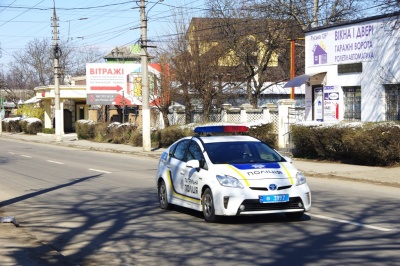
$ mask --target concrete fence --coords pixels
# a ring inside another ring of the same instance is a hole
[[[278,146],[280,150],[288,150],[292,148],[290,126],[292,124],[304,120],[304,108],[295,108],[295,100],[287,99],[279,100],[277,105],[271,103],[255,109],[249,104],[244,104],[238,107],[233,107],[229,104],[225,104],[220,108],[211,111],[209,122],[217,122],[233,124],[266,123],[273,123],[275,132],[278,136]],[[168,114],[168,118],[170,125],[185,125],[185,113],[182,106],[173,106],[172,111]],[[204,121],[203,111],[200,109],[195,109],[191,111],[191,123],[201,123]],[[162,115],[156,112],[152,120],[152,127],[160,129],[164,128],[164,123]]]

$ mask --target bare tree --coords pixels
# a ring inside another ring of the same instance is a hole
[[[293,20],[282,14],[276,13],[272,6],[264,5],[256,9],[257,3],[236,1],[232,2],[222,1],[209,1],[211,13],[215,18],[211,20],[214,22],[213,28],[218,30],[220,38],[219,42],[227,49],[226,53],[230,55],[229,61],[232,63],[231,67],[235,68],[236,86],[245,87],[248,101],[255,107],[257,107],[259,98],[264,91],[273,85],[289,78],[290,61],[288,55],[290,55],[289,48],[289,40],[294,39],[301,38],[303,34],[301,29]],[[303,59],[297,62],[304,62]],[[249,7],[250,3],[254,7]],[[303,68],[298,69],[301,72]]]
[[[388,13],[400,12],[400,0],[374,0],[375,5],[379,7],[381,11],[382,11],[387,14]]]
[[[363,17],[367,11],[367,10],[362,7],[365,7],[366,1],[360,0],[282,0],[273,0],[269,1],[258,1],[259,3],[254,7],[261,8],[265,7],[270,10],[275,10],[276,14],[280,14],[286,17],[294,19],[301,26],[303,30],[305,30],[320,26],[324,26]]]
[[[171,95],[173,92],[171,72],[170,69],[168,56],[166,53],[158,55],[160,67],[160,75],[159,82],[155,82],[155,91],[153,96],[152,94],[153,102],[156,107],[162,115],[164,122],[165,127],[168,127],[170,125],[168,117],[169,112],[169,108],[171,104]]]
[[[206,33],[206,31],[197,29],[194,31],[188,28],[188,21],[184,18],[178,18],[175,23],[176,31],[180,33],[176,35],[170,41],[167,49],[171,54],[171,70],[178,85],[176,91],[181,93],[176,93],[174,99],[183,102],[185,106],[185,111],[186,123],[190,123],[191,113],[192,107],[194,103],[202,105],[203,111],[203,121],[209,120],[213,104],[219,94],[218,87],[214,85],[215,78],[218,72],[218,61],[220,48],[214,49],[210,49],[204,45],[210,44],[206,40],[202,39],[197,33]],[[195,27],[192,21],[189,26]]]
[[[24,49],[13,54],[13,61],[9,64],[7,73],[3,73],[2,84],[2,88],[11,99],[15,99],[15,96],[23,91],[26,97],[32,97],[34,93],[34,88],[38,86],[46,86],[54,83],[53,50],[53,46],[48,39],[35,39],[27,43]],[[94,47],[77,49],[73,47],[71,43],[60,41],[61,56],[60,59],[60,84],[64,84],[65,76],[85,75],[86,63],[101,61],[102,56],[98,49]]]
[[[24,99],[31,98],[34,94],[34,90],[30,87],[37,82],[32,79],[30,75],[26,75],[22,69],[14,65],[13,64],[7,73],[2,73],[0,79],[0,83],[1,89],[5,94],[5,98],[10,101],[17,103],[19,99]]]
[[[399,30],[400,26],[400,16],[399,11],[400,13],[400,0],[374,0],[374,2],[379,8],[382,13],[390,15],[394,15],[398,17],[394,21],[390,20],[387,24],[388,28],[390,28],[395,31]]]
[[[191,104],[192,95],[190,91],[190,81],[192,70],[190,67],[190,55],[188,47],[188,41],[185,34],[187,30],[188,21],[186,17],[182,16],[174,15],[174,31],[178,34],[170,35],[172,36],[164,50],[165,53],[169,53],[169,57],[171,72],[173,76],[176,83],[175,87],[172,91],[177,92],[172,94],[171,95],[171,103],[174,101],[183,103],[185,107],[185,120],[186,124],[191,123],[191,116],[192,102]]]
[[[27,76],[34,82],[36,82],[35,86],[42,85],[48,85],[53,79],[53,68],[51,59],[51,51],[50,49],[51,45],[47,39],[38,40],[40,39],[35,39],[29,42],[28,42],[24,50],[19,51],[13,54],[14,61],[10,64],[14,71],[20,72],[23,76]]]
[[[95,63],[103,61],[104,53],[100,51],[99,47],[94,46],[86,47],[88,46],[80,47],[69,47],[66,42],[66,46],[68,50],[72,50],[68,57],[65,58],[66,61],[64,65],[64,69],[65,75],[74,76],[81,76],[86,74],[86,63]]]

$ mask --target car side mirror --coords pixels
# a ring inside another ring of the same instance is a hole
[[[190,160],[186,163],[186,167],[191,168],[198,169],[200,168],[200,164],[199,160]]]

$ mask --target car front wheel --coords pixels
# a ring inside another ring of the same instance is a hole
[[[215,211],[213,197],[211,190],[208,188],[207,188],[204,193],[202,197],[202,205],[203,213],[205,220],[205,221],[213,223],[219,221],[219,216],[215,215]]]
[[[158,185],[158,196],[161,209],[166,209],[164,210],[170,209],[171,206],[169,202],[168,201],[167,193],[167,189],[164,181],[162,180],[161,180]]]

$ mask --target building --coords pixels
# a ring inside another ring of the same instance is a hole
[[[395,121],[400,120],[400,60],[398,56],[400,45],[399,33],[397,22],[400,12],[389,15],[376,16],[330,26],[316,28],[309,30],[305,33],[305,75],[298,76],[286,83],[285,87],[299,86],[305,83],[305,103],[306,113],[305,121],[360,121],[364,122]]]
[[[60,110],[62,110],[61,122],[62,126],[61,133],[75,131],[75,122],[82,119],[88,119],[96,121],[101,121],[104,117],[104,121],[111,122],[130,122],[141,126],[141,64],[128,62],[122,63],[112,62],[114,63],[95,63],[87,64],[87,75],[85,76],[71,78],[66,85],[59,85],[60,97]],[[55,123],[53,122],[54,112],[55,86],[41,86],[35,88],[35,99],[41,101],[45,110],[44,128],[53,128]],[[150,88],[154,88],[155,80],[159,77],[158,64],[149,64],[149,76]]]
[[[281,82],[288,79],[290,75],[291,62],[290,41],[303,39],[303,32],[299,26],[290,20],[255,19],[241,18],[230,19],[222,18],[192,18],[186,34],[188,42],[188,49],[192,59],[198,65],[198,69],[213,69],[213,75],[202,74],[209,78],[208,83],[222,89],[226,93],[224,101],[239,105],[250,100],[252,105],[259,106],[269,102],[275,102],[280,99],[290,98],[291,91],[280,86]],[[304,45],[299,45],[294,68],[297,74],[304,74]],[[298,98],[304,99],[304,95],[299,88],[296,92]],[[246,94],[251,91],[252,97]],[[230,98],[229,90],[233,92]],[[231,90],[232,86],[237,90]]]

